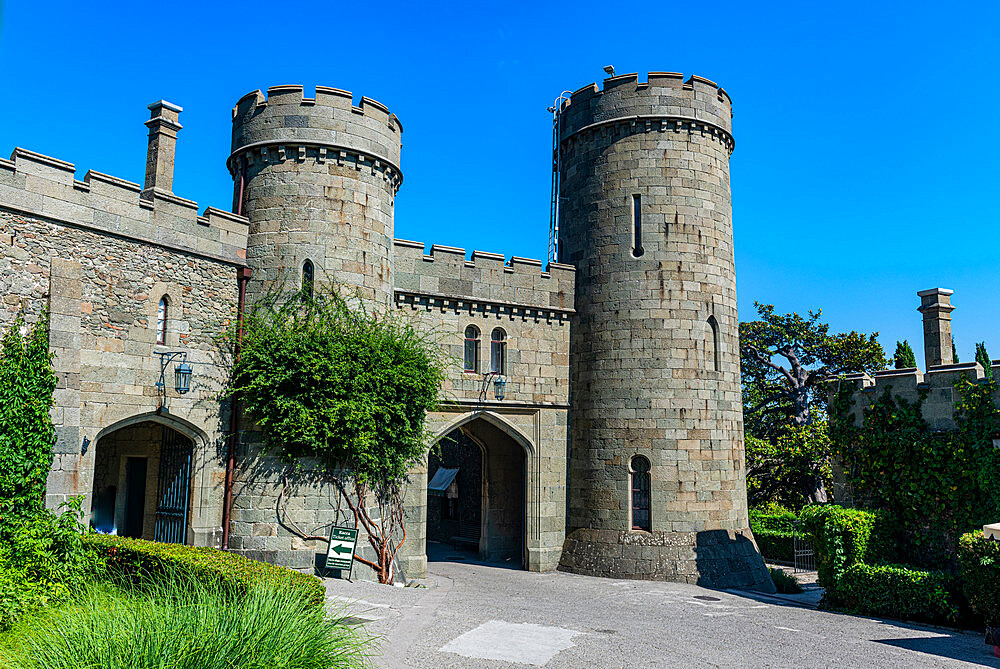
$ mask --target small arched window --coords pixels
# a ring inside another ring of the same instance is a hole
[[[479,359],[480,331],[475,325],[469,325],[465,330],[464,353],[464,372],[479,373]]]
[[[156,339],[156,343],[162,345],[166,345],[166,339],[168,316],[168,300],[165,295],[159,300],[157,314]]]
[[[302,278],[302,290],[307,296],[311,297],[313,296],[314,276],[314,266],[311,260],[307,260],[303,263]]]
[[[504,330],[500,328],[496,328],[492,331],[491,340],[491,366],[490,371],[502,375],[506,375],[506,334]]]
[[[708,329],[706,345],[706,365],[711,369],[715,371],[721,371],[720,350],[719,326],[717,321],[712,314],[707,321]]]
[[[632,526],[633,530],[651,531],[650,494],[650,461],[643,456],[637,455],[632,458],[630,466],[631,510]]]

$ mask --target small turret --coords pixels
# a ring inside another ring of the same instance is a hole
[[[269,87],[266,98],[259,90],[243,96],[233,108],[232,153],[227,163],[234,180],[234,210],[248,217],[250,226],[247,260],[254,272],[251,297],[269,284],[280,283],[287,288],[299,288],[307,263],[317,278],[330,279],[368,299],[388,306],[393,287],[390,275],[395,196],[402,182],[400,159],[402,126],[383,104],[362,96],[358,106],[353,105],[350,91],[317,86],[315,97],[305,97],[302,85],[286,85]]]

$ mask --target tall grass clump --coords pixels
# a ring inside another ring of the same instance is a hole
[[[312,606],[302,591],[256,583],[244,594],[217,583],[206,582],[176,574],[139,588],[100,582],[90,584],[69,601],[23,620],[0,639],[0,666],[12,669],[243,669],[352,669],[369,666],[375,643],[363,630],[327,619],[322,608]]]

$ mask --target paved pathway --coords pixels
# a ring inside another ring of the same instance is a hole
[[[540,574],[469,562],[431,562],[425,589],[392,587],[366,582],[326,581],[332,605],[347,603],[350,615],[373,620],[366,628],[384,637],[382,666],[394,668],[536,667],[559,668],[712,667],[1000,667],[980,635],[818,611],[771,598],[710,590],[685,584],[600,579],[557,572]]]

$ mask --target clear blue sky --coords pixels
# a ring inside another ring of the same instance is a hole
[[[432,5],[413,2],[73,3],[0,0],[0,154],[20,146],[76,163],[80,179],[88,168],[142,182],[145,158],[147,103],[163,97],[184,107],[173,190],[202,204],[228,208],[232,185],[224,163],[230,147],[230,108],[246,91],[286,83],[335,86],[384,102],[402,119],[404,183],[396,204],[397,237],[544,259],[547,250],[551,125],[546,109],[562,89],[574,89],[603,77],[602,66],[613,63],[619,73],[669,70],[708,77],[725,87],[734,101],[733,209],[741,318],[752,318],[754,300],[772,303],[782,312],[821,308],[835,330],[877,331],[890,353],[896,339],[908,338],[923,359],[917,290],[941,285],[955,290],[954,327],[961,357],[971,360],[975,341],[986,340],[994,359],[1000,357],[1000,300],[997,238],[1000,153],[999,11],[997,2],[731,3],[520,3]]]

